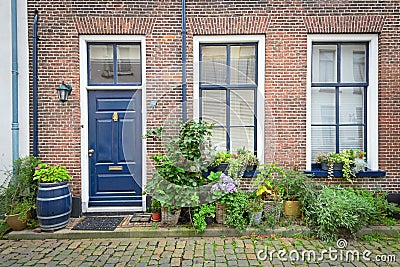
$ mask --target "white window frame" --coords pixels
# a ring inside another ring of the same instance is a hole
[[[89,176],[88,139],[89,135],[88,130],[88,99],[87,95],[89,90],[115,90],[116,88],[119,90],[142,90],[142,135],[146,134],[146,59],[146,37],[141,35],[79,35],[79,42],[80,74],[80,96],[81,118],[81,187],[82,209],[83,212],[102,212],[125,211],[146,211],[146,196],[142,195],[142,207],[88,207],[89,197]],[[93,42],[136,42],[141,44],[141,75],[142,85],[114,85],[88,86],[88,67],[87,44]],[[146,142],[142,142],[142,190],[146,185]]]
[[[258,44],[258,53],[257,57],[258,66],[257,97],[257,108],[256,112],[257,120],[256,130],[257,138],[257,155],[262,164],[264,161],[264,154],[265,133],[264,129],[265,113],[265,80],[264,82],[265,74],[265,35],[210,35],[208,36],[194,36],[193,41],[193,45],[194,63],[193,67],[194,75],[193,109],[193,117],[195,120],[199,120],[199,82],[200,44],[205,43],[227,44],[234,43],[241,43],[252,42]]]
[[[307,37],[307,99],[306,108],[307,112],[306,145],[306,158],[307,170],[311,171],[311,164],[315,161],[311,157],[311,99],[312,51],[312,46],[313,42],[369,42],[369,85],[367,91],[367,135],[368,167],[372,170],[378,170],[379,167],[378,162],[378,34],[310,34]]]

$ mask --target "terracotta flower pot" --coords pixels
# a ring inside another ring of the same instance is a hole
[[[19,214],[16,214],[12,215],[6,215],[6,223],[15,231],[19,231],[25,229],[27,226],[27,219],[23,220],[25,221],[21,221],[17,218],[21,215]]]
[[[152,212],[151,219],[152,221],[157,222],[161,220],[161,213],[160,211],[158,212]]]

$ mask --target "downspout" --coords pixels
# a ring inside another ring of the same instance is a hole
[[[187,121],[187,92],[186,71],[186,0],[182,0],[182,121],[185,122]]]
[[[11,126],[12,134],[12,158],[13,162],[19,158],[19,133],[18,110],[18,56],[17,33],[17,0],[11,0],[11,13],[12,35],[12,128]]]
[[[33,54],[32,58],[33,64],[33,116],[33,156],[37,157],[39,152],[38,149],[38,56],[37,52],[38,34],[37,36],[38,28],[38,23],[39,15],[37,10],[35,10],[34,20],[33,27]]]

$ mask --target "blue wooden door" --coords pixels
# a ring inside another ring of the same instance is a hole
[[[89,206],[142,206],[142,153],[141,128],[142,124],[141,119],[141,90],[125,91],[114,91],[88,91],[89,109],[89,162],[90,166],[89,183]]]

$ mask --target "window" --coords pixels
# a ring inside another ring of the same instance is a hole
[[[134,43],[88,43],[88,85],[141,85],[141,60],[140,56],[141,52],[140,44]]]
[[[370,168],[378,169],[377,153],[378,149],[377,144],[377,105],[378,101],[377,94],[377,35],[361,35],[357,36],[343,35],[309,35],[309,51],[308,55],[309,77],[308,106],[307,155],[308,169],[314,161],[318,152],[338,152],[344,149],[359,149],[367,152],[367,158]]]
[[[257,43],[231,43],[227,44],[203,43],[199,46],[200,73],[199,86],[199,95],[200,99],[199,112],[200,119],[214,123],[213,136],[214,141],[219,148],[233,151],[244,147],[247,149],[257,151],[257,88],[258,84],[257,80],[258,72],[257,60],[258,48]]]

